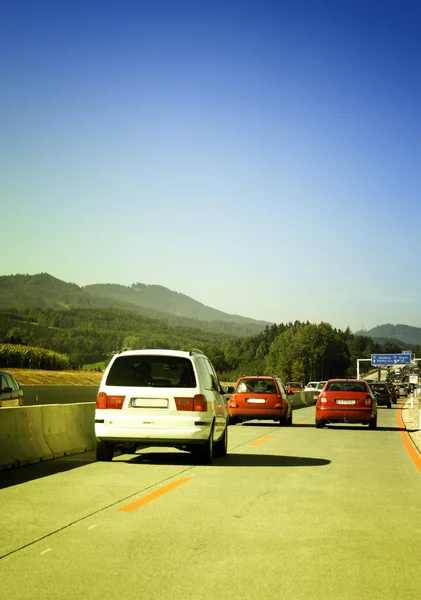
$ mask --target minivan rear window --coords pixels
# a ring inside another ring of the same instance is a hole
[[[117,357],[111,367],[106,380],[106,385],[115,386],[142,387],[171,387],[192,388],[196,387],[196,380],[193,368],[192,363],[188,358],[182,357],[158,355],[127,355]]]

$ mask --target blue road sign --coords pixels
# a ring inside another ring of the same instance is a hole
[[[371,364],[374,366],[389,365],[393,365],[410,364],[411,360],[411,355],[406,353],[399,354],[371,354]]]

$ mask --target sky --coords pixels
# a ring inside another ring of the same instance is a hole
[[[421,224],[421,5],[419,1],[231,0],[0,0],[0,194],[1,214],[0,275],[46,273],[81,286],[97,283],[162,285],[224,312],[277,323],[300,321],[327,322],[340,329],[369,329],[385,323],[421,326],[420,228]]]

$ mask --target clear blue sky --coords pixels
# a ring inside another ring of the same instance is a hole
[[[278,323],[293,321],[330,322],[334,327],[356,329],[389,323],[421,326],[420,232],[421,228],[421,5],[419,1],[229,0],[95,0],[0,0],[0,172],[1,224],[0,275],[47,272],[60,279],[83,286],[91,283],[159,284],[223,311]]]

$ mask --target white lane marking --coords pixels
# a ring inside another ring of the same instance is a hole
[[[88,528],[90,530],[96,527],[96,525],[93,525]]]
[[[49,548],[40,553],[41,555],[45,554],[53,549]]]

